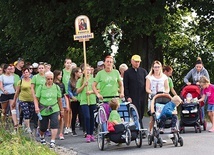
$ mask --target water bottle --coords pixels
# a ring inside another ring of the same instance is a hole
[[[42,120],[42,117],[40,113],[37,114],[39,120]]]

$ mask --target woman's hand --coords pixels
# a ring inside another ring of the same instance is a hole
[[[15,109],[16,107],[16,101],[13,101],[12,105],[12,109]]]
[[[64,110],[60,110],[60,116],[63,117],[64,115]]]
[[[73,101],[77,101],[77,98],[73,96],[72,99]]]
[[[89,95],[93,93],[94,92],[90,90],[85,93],[88,95]]]
[[[98,93],[97,96],[99,99],[99,100],[103,100],[103,96],[102,95]]]
[[[41,111],[40,110],[38,106],[35,106],[35,111],[37,114]]]
[[[8,94],[8,93],[5,89],[3,92],[4,94]]]
[[[124,98],[124,93],[120,93],[119,97],[122,98]]]

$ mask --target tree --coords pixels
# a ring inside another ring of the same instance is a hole
[[[142,66],[148,70],[152,62],[156,59],[166,64],[172,64],[179,76],[183,76],[190,67],[194,65],[190,58],[201,55],[203,59],[207,58],[211,59],[211,53],[213,49],[213,15],[212,6],[213,2],[208,0],[201,1],[187,0],[178,1],[178,0],[167,1],[153,0],[128,0],[114,1],[110,0],[102,1],[92,0],[88,1],[84,0],[77,0],[73,1],[63,0],[45,0],[41,1],[27,0],[21,0],[19,1],[11,0],[9,1],[0,1],[0,42],[0,47],[1,53],[0,62],[12,62],[21,56],[32,62],[46,61],[52,64],[54,68],[62,68],[63,60],[68,56],[79,65],[83,62],[82,50],[82,44],[73,40],[73,36],[75,32],[74,23],[75,18],[79,15],[84,14],[88,16],[91,22],[91,29],[94,34],[95,38],[86,43],[87,47],[87,56],[88,62],[95,67],[97,61],[102,59],[108,54],[103,41],[102,34],[106,26],[113,21],[123,30],[123,39],[120,44],[119,51],[116,57],[116,66],[122,63],[130,63],[131,54],[139,54],[143,58]],[[193,21],[189,23],[189,28],[183,28],[182,24],[183,20],[181,17],[193,11],[197,13],[197,18]],[[192,39],[197,36],[201,36],[199,41]],[[182,78],[176,80],[180,85],[182,82]],[[206,67],[211,68],[209,65],[210,62],[205,62]],[[177,65],[181,63],[182,67]],[[171,62],[175,58],[176,61]]]

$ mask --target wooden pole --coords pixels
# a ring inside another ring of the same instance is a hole
[[[84,55],[84,73],[86,81],[88,82],[87,72],[86,67],[87,63],[86,58],[86,43],[85,39],[83,39],[83,43]],[[87,104],[89,104],[89,95],[87,95]],[[86,87],[86,93],[88,90],[88,84]]]

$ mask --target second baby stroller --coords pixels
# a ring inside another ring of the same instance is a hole
[[[188,85],[190,86],[186,86],[182,89],[181,96],[183,98],[184,102],[185,103],[181,105],[181,119],[179,125],[179,131],[185,133],[185,127],[194,127],[196,134],[197,132],[201,133],[201,125],[203,126],[203,130],[206,130],[207,123],[203,115],[203,112],[201,107],[204,106],[204,103],[198,103],[197,100],[200,99],[201,95],[200,89],[199,86],[195,85]]]

